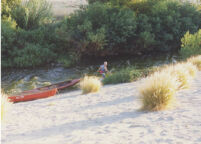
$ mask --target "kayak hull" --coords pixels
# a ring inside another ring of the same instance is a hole
[[[12,102],[21,102],[34,100],[39,99],[50,97],[55,95],[57,91],[57,88],[53,88],[55,89],[43,90],[32,90],[28,92],[27,90],[27,92],[23,92],[17,95],[12,96],[8,97],[9,101]]]
[[[53,88],[57,88],[59,90],[70,87],[78,83],[79,81],[80,83],[80,79],[75,79],[73,80],[61,82],[46,86],[38,88],[36,89],[39,90],[44,90]]]
[[[81,80],[79,79],[75,79],[73,80],[61,82],[54,84],[38,88],[32,90],[24,91],[16,95],[15,95],[8,97],[10,101],[15,103],[16,102],[21,102],[34,100],[39,99],[46,98],[52,96],[54,96],[55,95],[57,91],[62,89],[67,88],[76,84]]]

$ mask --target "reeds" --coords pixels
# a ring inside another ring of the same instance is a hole
[[[10,103],[8,97],[8,96],[2,92],[1,93],[1,120],[4,121],[6,119],[7,115],[7,114],[9,111],[12,105],[11,101]]]
[[[81,82],[80,83],[80,87],[82,91],[83,94],[85,94],[93,92],[98,92],[100,89],[102,85],[101,82],[98,77],[92,76],[85,76]]]
[[[197,55],[199,56],[194,56],[187,59],[187,61],[191,63],[197,67],[199,71],[200,69],[201,71],[201,55]]]
[[[150,76],[151,77],[146,78],[144,82],[140,87],[140,89],[139,89],[143,105],[142,108],[144,110],[149,110],[153,111],[165,109],[171,106],[173,101],[174,101],[174,94],[175,94],[179,83],[176,77],[173,77],[170,73],[160,72],[155,72],[155,73]]]
[[[143,110],[147,110],[151,111],[167,109],[169,106],[173,104],[173,100],[175,99],[175,94],[178,90],[188,88],[190,87],[190,83],[192,78],[196,76],[197,70],[196,65],[197,67],[199,66],[199,62],[201,59],[200,55],[199,57],[194,57],[189,59],[188,62],[184,63],[180,63],[172,65],[167,65],[157,68],[157,72],[146,78],[142,85],[141,85],[139,90],[142,101],[143,106],[142,107]]]

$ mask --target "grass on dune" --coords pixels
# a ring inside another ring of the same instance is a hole
[[[9,103],[8,96],[2,92],[1,93],[1,119],[3,122],[6,118],[7,114],[9,111],[12,105],[12,104],[10,101]]]
[[[174,66],[177,66],[182,67],[187,70],[187,71],[190,75],[192,78],[196,76],[197,71],[197,67],[191,63],[187,62],[185,63],[180,63]]]
[[[178,82],[176,77],[173,77],[170,73],[162,72],[156,72],[149,77],[147,77],[142,85],[140,85],[140,89],[139,90],[143,105],[142,108],[144,110],[154,111],[161,110],[169,108],[174,100],[174,95],[176,92],[178,86]]]
[[[101,82],[98,77],[92,76],[85,76],[81,82],[80,83],[80,87],[82,91],[83,94],[85,94],[93,92],[98,92],[100,89],[102,85]]]
[[[195,65],[198,69],[199,70],[201,70],[201,55],[197,55],[199,56],[194,56],[187,59],[187,61]]]
[[[173,76],[171,77],[177,77],[177,78],[179,82],[178,89],[185,89],[190,87],[190,82],[192,78],[187,68],[185,67],[181,64],[176,64],[178,65],[172,65],[168,67],[165,69],[164,70],[165,73],[169,73]]]

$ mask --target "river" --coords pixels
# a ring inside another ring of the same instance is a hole
[[[31,69],[10,69],[8,70],[2,69],[1,80],[1,88],[2,86],[4,92],[8,94],[12,94],[21,92],[21,91],[33,89],[39,87],[44,86],[63,81],[82,77],[85,75],[98,75],[97,71],[98,67],[105,61],[102,59],[98,60],[90,59],[83,63],[71,68],[67,68],[57,65],[47,67],[43,67]],[[121,59],[117,58],[109,58],[107,59],[108,63],[108,69],[112,72],[114,72],[123,67],[134,66],[138,68],[143,68],[152,66],[156,66],[167,63],[172,62],[175,56],[164,55],[162,56],[151,56],[129,57],[121,57]]]

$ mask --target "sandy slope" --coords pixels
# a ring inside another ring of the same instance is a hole
[[[79,9],[80,6],[83,5],[87,5],[87,0],[47,0],[52,4],[53,14],[56,16],[64,16],[68,15],[74,11],[74,10]]]
[[[191,89],[180,91],[177,95],[177,101],[179,102],[176,109],[158,112],[153,112],[147,113],[137,111],[140,107],[140,102],[138,98],[137,87],[140,81],[132,83],[113,85],[103,87],[100,93],[95,94],[81,95],[81,91],[76,91],[59,95],[55,97],[28,102],[15,104],[11,113],[10,114],[10,121],[3,127],[2,136],[2,144],[133,144],[156,143],[166,143],[189,144],[187,143],[197,144],[201,143],[201,72],[199,72],[197,78],[193,81]]]

